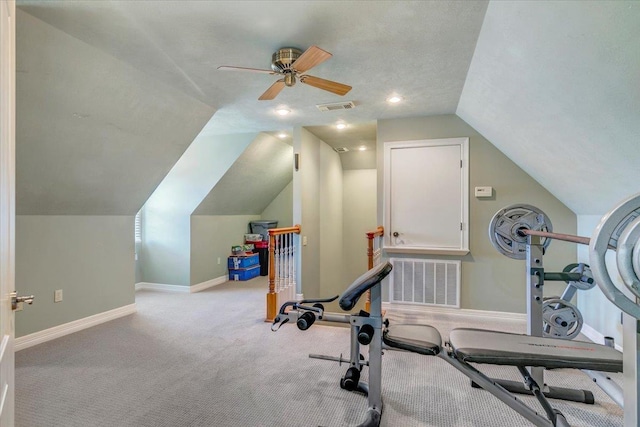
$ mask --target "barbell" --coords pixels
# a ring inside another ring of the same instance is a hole
[[[640,297],[640,193],[623,200],[602,218],[591,238],[553,232],[551,222],[545,213],[534,206],[523,204],[512,205],[499,210],[492,219],[489,226],[489,236],[492,244],[500,253],[515,259],[522,259],[526,257],[527,236],[532,235],[541,237],[541,243],[545,251],[552,240],[561,240],[589,246],[589,261],[594,280],[607,298],[621,310],[640,320],[640,306],[637,301]],[[616,263],[620,280],[614,278],[607,264],[606,255],[609,249],[616,251]],[[620,282],[627,288],[627,294],[619,289]],[[626,296],[631,291],[632,297]]]

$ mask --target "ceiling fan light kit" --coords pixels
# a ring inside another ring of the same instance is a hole
[[[343,96],[351,90],[351,86],[336,82],[305,74],[309,70],[332,57],[332,54],[314,45],[303,52],[298,49],[289,47],[280,49],[272,54],[272,59],[271,70],[267,70],[243,67],[229,66],[221,66],[217,68],[221,70],[247,71],[252,72],[281,75],[282,77],[270,86],[258,99],[261,100],[272,100],[286,87],[294,86],[298,80],[302,83]]]

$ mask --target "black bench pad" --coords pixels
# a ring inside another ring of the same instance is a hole
[[[354,308],[360,298],[365,292],[381,282],[391,271],[392,267],[391,263],[387,261],[376,266],[366,272],[356,279],[345,291],[340,298],[339,305],[342,310],[348,311]]]
[[[383,332],[383,339],[384,343],[391,347],[409,351],[425,355],[435,355],[439,354],[442,344],[441,336],[437,330],[431,326],[427,325],[419,325],[402,324],[398,325],[391,325]]]
[[[539,366],[549,368],[564,368],[585,369],[609,372],[622,372],[622,353],[610,347],[587,342],[563,340],[551,338],[533,337],[524,335],[468,328],[460,328],[450,331],[449,342],[457,358],[465,362],[519,366]]]

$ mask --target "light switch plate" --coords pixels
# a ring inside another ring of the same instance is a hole
[[[475,187],[475,197],[482,198],[488,197],[492,197],[493,192],[493,188],[489,186],[478,186],[480,187]]]

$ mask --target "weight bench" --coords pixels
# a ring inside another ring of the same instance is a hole
[[[455,329],[451,331],[448,344],[444,347],[439,332],[430,325],[394,325],[386,328],[383,334],[383,341],[388,347],[431,356],[439,356],[467,376],[478,386],[488,391],[537,426],[569,426],[564,416],[550,405],[541,386],[535,382],[526,367],[586,369],[609,372],[622,372],[622,354],[611,347],[585,342],[569,341],[509,333],[467,328]],[[521,401],[504,387],[504,380],[499,383],[483,374],[469,363],[515,366],[520,371],[525,385],[538,400],[547,415],[541,415]],[[575,393],[583,393],[579,389]]]
[[[383,406],[381,391],[381,361],[383,342],[389,348],[440,357],[471,379],[473,383],[488,391],[537,426],[569,426],[564,416],[550,405],[545,395],[544,385],[537,385],[526,367],[569,368],[614,372],[622,372],[622,354],[613,348],[596,344],[475,329],[456,329],[451,331],[449,342],[444,346],[439,332],[430,325],[391,325],[381,317],[381,281],[391,272],[392,266],[388,261],[368,271],[353,282],[340,297],[339,304],[344,311],[352,310],[366,291],[371,290],[371,313],[361,312],[357,314],[345,315],[326,313],[320,303],[328,300],[308,300],[284,303],[274,321],[272,330],[277,330],[276,324],[283,324],[293,320],[301,330],[307,330],[316,319],[351,323],[351,350],[350,367],[340,382],[342,388],[367,394],[369,405],[365,420],[359,427],[379,427]],[[504,365],[514,366],[520,371],[525,385],[544,408],[545,415],[540,414],[525,404],[500,384],[483,374],[469,363]],[[368,383],[359,381],[361,366],[369,366]],[[360,360],[360,344],[369,346],[369,360]],[[342,357],[338,358],[325,357],[330,360],[343,361]]]

